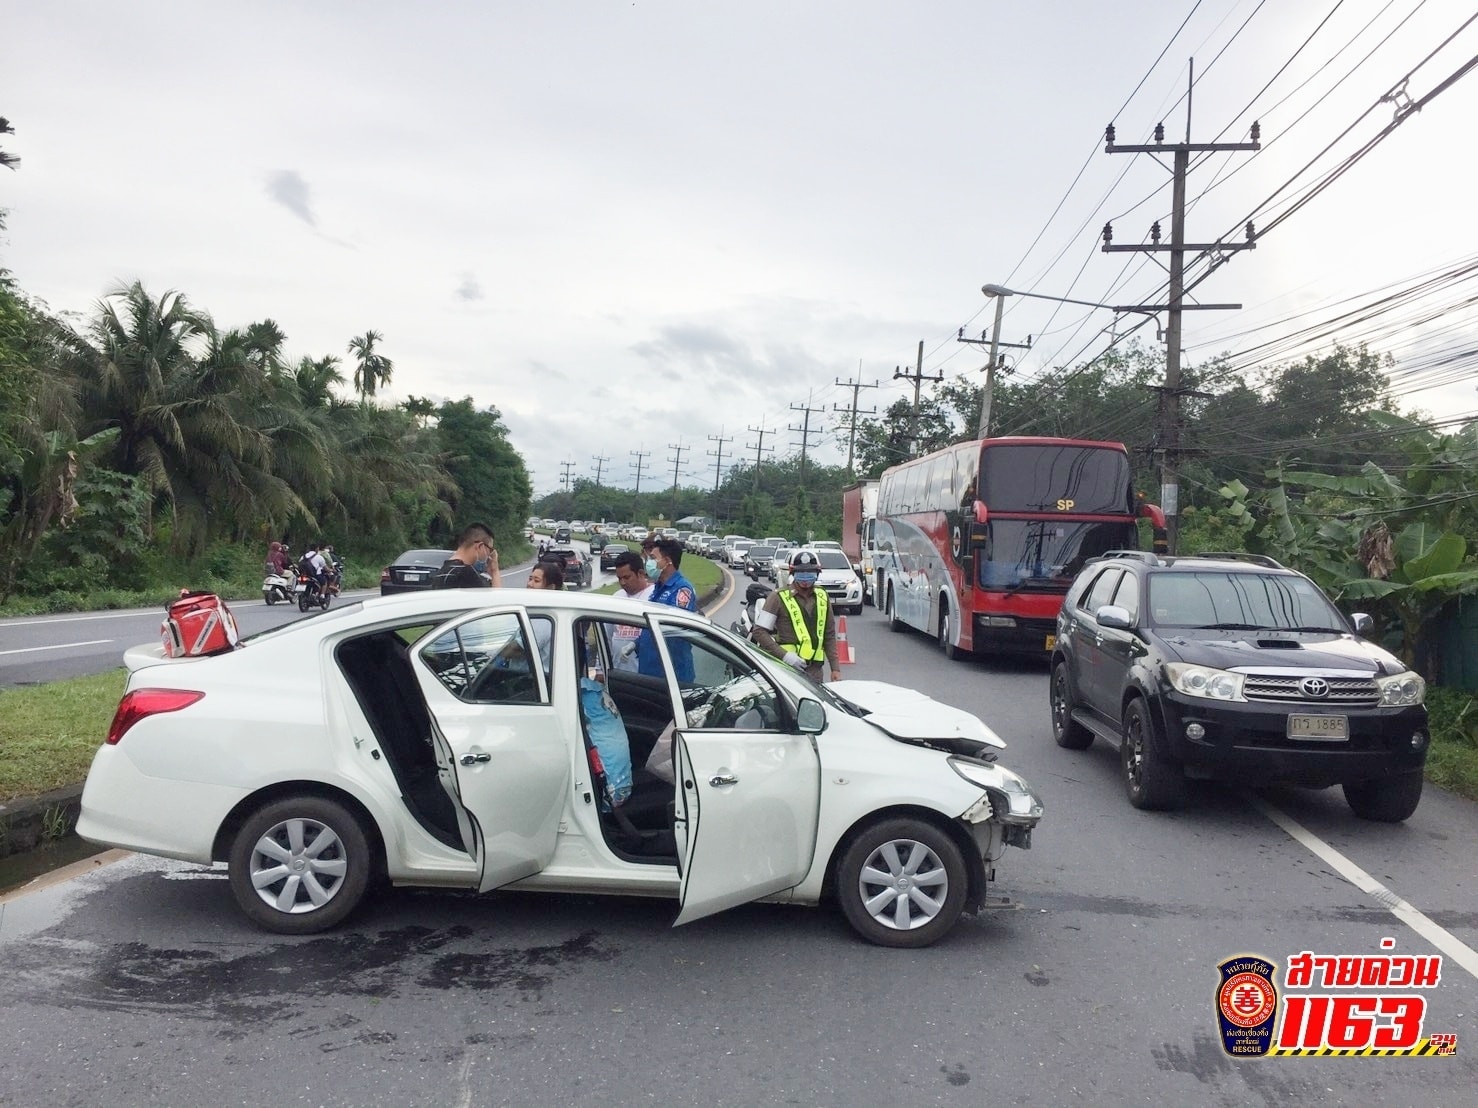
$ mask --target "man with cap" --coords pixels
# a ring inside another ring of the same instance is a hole
[[[751,639],[762,649],[818,682],[822,680],[824,668],[828,670],[831,682],[841,680],[835,633],[835,616],[826,593],[815,588],[820,572],[819,559],[814,551],[803,548],[795,552],[790,563],[790,583],[770,594],[756,617]]]

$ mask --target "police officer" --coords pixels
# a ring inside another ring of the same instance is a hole
[[[841,679],[835,636],[835,616],[825,592],[815,588],[820,572],[819,559],[814,551],[800,548],[790,560],[790,584],[770,594],[756,617],[751,638],[762,649],[819,682],[822,677],[824,661],[832,682]]]

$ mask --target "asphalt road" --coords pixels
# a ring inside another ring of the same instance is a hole
[[[233,907],[222,872],[135,856],[0,905],[0,1030],[9,1049],[0,1076],[0,1104],[173,1104],[454,1105],[587,1103],[881,1105],[885,1104],[1472,1105],[1478,1102],[1478,815],[1473,804],[1431,789],[1413,819],[1394,827],[1355,821],[1337,790],[1258,793],[1204,785],[1186,811],[1160,816],[1129,808],[1107,747],[1063,752],[1049,738],[1046,668],[1038,662],[946,662],[922,636],[890,634],[871,608],[848,621],[857,675],[908,684],[982,715],[1011,743],[1001,760],[1026,775],[1045,797],[1048,811],[1029,851],[1008,850],[996,886],[1019,906],[967,919],[938,946],[912,953],[863,945],[834,911],[751,905],[673,931],[671,903],[638,899],[391,891],[331,934],[292,940],[252,930]],[[1214,1004],[1219,961],[1256,952],[1283,966],[1294,953],[1375,954],[1389,937],[1397,954],[1444,954],[1441,984],[1429,991],[1425,1032],[1457,1033],[1457,1057],[1230,1060],[1218,1045]],[[1374,896],[1358,887],[1367,878],[1388,891]]]

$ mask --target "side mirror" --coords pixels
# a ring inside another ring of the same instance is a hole
[[[800,732],[806,734],[819,734],[826,728],[826,710],[820,702],[812,698],[803,698],[799,703],[797,711],[797,727]]]
[[[1128,630],[1132,628],[1132,622],[1128,610],[1118,605],[1106,605],[1099,608],[1095,614],[1095,618],[1099,625],[1106,628]]]
[[[1356,635],[1367,636],[1374,628],[1374,620],[1369,614],[1361,612],[1351,613],[1350,619]]]

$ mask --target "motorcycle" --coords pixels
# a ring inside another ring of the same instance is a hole
[[[315,606],[326,611],[331,602],[332,591],[321,587],[318,578],[299,572],[294,590],[300,612],[305,612]]]
[[[741,606],[739,618],[731,624],[731,631],[747,639],[749,638],[754,625],[754,617],[758,614],[766,599],[774,591],[771,587],[762,583],[756,582],[750,584],[746,590],[745,603]]]
[[[294,576],[290,569],[281,573],[269,567],[266,575],[262,584],[262,591],[264,600],[269,606],[281,601],[290,603],[294,598]]]

